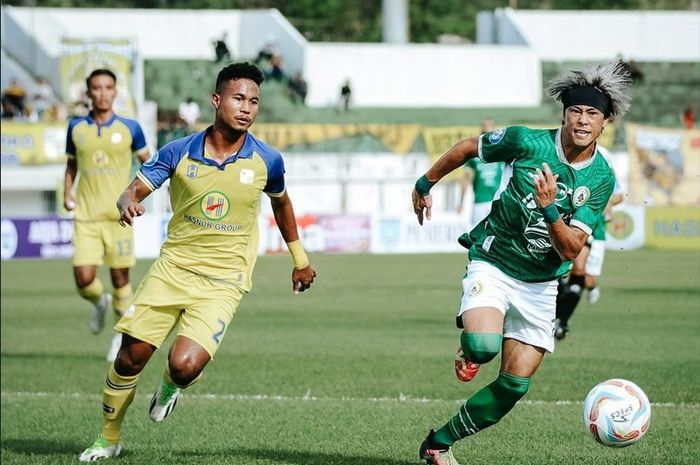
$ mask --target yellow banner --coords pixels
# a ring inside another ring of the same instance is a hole
[[[86,100],[86,84],[85,80],[92,71],[99,68],[107,68],[117,76],[117,95],[113,107],[115,112],[121,115],[132,118],[136,115],[131,76],[132,68],[131,64],[133,52],[129,39],[89,39],[63,38],[63,52],[60,62],[60,67],[63,99],[70,105]]]
[[[65,125],[57,125],[42,123],[27,123],[4,120],[1,126],[1,165],[34,165],[52,163],[65,163],[65,149],[66,129]]]
[[[646,245],[658,248],[680,250],[700,250],[700,207],[648,207],[645,212],[646,218]]]
[[[416,124],[412,125],[406,124],[276,124],[260,123],[253,126],[251,130],[255,136],[281,151],[292,145],[312,145],[324,141],[357,136],[370,135],[380,140],[392,153],[404,154],[408,153],[420,134],[421,126]]]
[[[700,130],[669,129],[628,124],[625,126],[629,157],[629,167],[630,193],[633,203],[658,206],[673,205],[700,205]]]

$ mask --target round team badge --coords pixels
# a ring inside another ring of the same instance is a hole
[[[159,156],[159,152],[155,151],[143,165],[143,166],[148,167],[150,167],[154,165],[158,160]]]
[[[473,283],[469,290],[468,294],[470,297],[478,295],[481,291],[482,290],[482,286],[480,282],[476,281],[477,282]]]
[[[504,137],[505,135],[506,130],[504,129],[497,129],[489,134],[488,139],[490,143],[495,144],[499,143]]]
[[[200,201],[200,208],[203,215],[210,220],[217,221],[223,218],[228,214],[230,207],[230,203],[226,196],[222,193],[217,191],[210,191],[203,196]]]
[[[113,133],[110,139],[113,144],[117,144],[122,141],[123,137],[122,134],[118,133]]]
[[[575,207],[580,207],[587,202],[590,196],[590,190],[585,186],[579,186],[574,192],[572,201]]]
[[[103,167],[107,165],[109,162],[109,158],[106,152],[102,150],[98,150],[93,153],[93,154],[92,158],[95,165],[99,167]]]

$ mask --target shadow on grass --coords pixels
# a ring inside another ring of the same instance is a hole
[[[45,440],[35,438],[29,439],[21,439],[3,438],[2,443],[2,449],[11,451],[17,453],[29,455],[45,455],[68,454],[76,456],[85,449],[86,445],[74,442]]]
[[[302,465],[360,465],[364,464],[381,465],[415,465],[419,462],[416,454],[416,460],[405,460],[382,457],[362,455],[345,455],[338,453],[334,453],[294,451],[256,448],[256,449],[237,448],[224,451],[223,455],[232,458],[239,457],[242,461],[233,460],[233,463],[244,463],[245,459],[266,460],[279,463]],[[177,452],[173,455],[187,457],[195,457],[208,455],[203,452],[195,451],[183,451]],[[217,455],[221,454],[221,451],[217,451]]]

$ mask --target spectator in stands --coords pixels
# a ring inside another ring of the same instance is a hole
[[[178,114],[181,119],[185,122],[189,130],[194,130],[196,123],[198,119],[201,115],[200,107],[194,100],[192,97],[188,97],[186,101],[179,104],[178,109]]]
[[[36,114],[38,120],[44,120],[46,111],[49,110],[53,103],[53,91],[46,78],[42,76],[37,79],[37,83],[32,94],[32,104],[33,110]]]
[[[342,110],[346,112],[350,111],[352,99],[352,91],[349,79],[346,80],[341,88],[340,93],[339,110]]]
[[[278,51],[276,46],[276,42],[274,38],[271,37],[267,39],[264,45],[260,50],[254,62],[259,65],[264,67],[275,55],[281,55]]]
[[[4,89],[2,97],[3,102],[7,101],[8,107],[10,106],[14,107],[13,113],[17,116],[25,116],[25,98],[27,94],[26,90],[18,83],[16,79],[12,79],[8,87]]]
[[[227,32],[223,32],[221,38],[216,40],[213,42],[215,51],[216,58],[215,62],[218,63],[224,61],[230,61],[232,58],[231,54],[226,42],[227,38]]]
[[[689,105],[684,111],[681,115],[681,122],[684,128],[688,129],[692,129],[696,127],[697,120],[697,116],[695,108],[693,105]]]
[[[281,82],[285,79],[285,75],[282,69],[282,59],[280,55],[273,55],[265,68],[265,72],[264,74],[265,78],[271,80]]]
[[[1,119],[12,119],[21,117],[21,114],[16,106],[8,99],[3,95],[2,98],[2,110]]]
[[[642,72],[637,64],[633,59],[626,61],[623,59],[621,55],[618,55],[618,58],[623,65],[625,69],[635,83],[643,81],[644,76]]]
[[[304,79],[302,73],[299,71],[295,73],[293,78],[288,81],[288,94],[291,101],[295,104],[300,103],[305,106],[305,100],[307,93],[308,87],[307,83]]]

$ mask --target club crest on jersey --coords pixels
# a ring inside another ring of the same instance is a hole
[[[106,166],[109,162],[109,158],[106,152],[102,150],[98,150],[94,152],[92,157],[95,164],[96,165],[100,167]]]
[[[150,167],[154,165],[158,160],[159,156],[159,152],[155,151],[143,165],[145,167]]]
[[[505,135],[506,129],[497,129],[489,134],[488,139],[490,143],[495,144],[499,143],[504,137]]]
[[[240,173],[240,182],[243,184],[252,184],[254,180],[255,175],[253,170],[251,169],[242,169]]]
[[[470,297],[478,295],[481,291],[482,290],[482,286],[481,282],[477,281],[471,285],[469,289],[468,294]]]
[[[122,141],[123,137],[122,134],[118,133],[113,133],[110,138],[110,139],[113,144],[117,144]]]
[[[580,207],[585,204],[590,197],[591,194],[589,189],[585,186],[579,186],[574,192],[572,201],[575,207]]]
[[[189,178],[193,178],[197,177],[198,172],[198,168],[197,165],[193,164],[189,164],[187,168],[187,175]]]
[[[203,215],[210,220],[217,221],[223,218],[228,214],[230,207],[230,203],[226,196],[222,193],[217,191],[210,191],[203,196],[200,201],[200,208]]]

